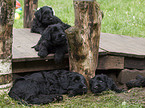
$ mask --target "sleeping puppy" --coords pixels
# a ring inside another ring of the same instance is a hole
[[[23,77],[17,78],[14,82],[13,86],[9,92],[10,93],[8,93],[10,97],[23,103],[24,105],[25,103],[32,104],[47,104],[54,101],[59,101],[63,100],[63,96],[60,95],[64,94],[68,94],[69,98],[70,97],[78,95],[82,95],[86,93],[87,93],[87,89],[86,82],[85,78],[80,74],[76,72],[72,72],[64,70],[55,70],[51,71],[42,71],[34,73],[30,75],[27,75]]]
[[[42,7],[34,13],[34,17],[35,16],[33,20],[31,28],[31,32],[35,33],[39,33],[42,34],[45,29],[45,27],[46,29],[48,25],[57,24],[58,23],[63,24],[61,25],[65,28],[63,29],[66,29],[70,27],[70,25],[63,23],[58,17],[54,16],[54,13],[52,8],[47,6],[44,6]]]
[[[127,82],[126,85],[128,89],[130,89],[134,87],[145,87],[145,77],[141,75],[137,75],[136,77],[137,78]]]
[[[31,48],[35,48],[36,51],[38,51],[38,56],[42,57],[43,58],[47,56],[47,55],[51,53],[55,54],[55,60],[56,62],[60,62],[63,58],[66,53],[68,53],[68,48],[66,35],[63,27],[59,22],[58,24],[50,25],[45,29],[40,39],[37,44],[38,45],[36,45],[33,47]]]
[[[107,75],[101,74],[99,75],[97,75],[91,79],[90,78],[89,85],[90,83],[90,88],[93,94],[94,92],[94,94],[101,93],[103,91],[112,90],[118,93],[123,92],[123,90],[118,88],[115,83],[112,79],[113,78],[109,78]]]

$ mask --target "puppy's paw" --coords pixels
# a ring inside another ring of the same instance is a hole
[[[63,96],[56,96],[57,101],[62,101],[63,100]]]
[[[62,62],[62,58],[59,58],[55,57],[55,63],[61,63]]]
[[[65,55],[56,53],[54,56],[56,56],[54,58],[56,63],[61,63],[63,60],[63,56]]]
[[[72,90],[71,89],[68,93],[68,97],[72,97],[75,96]]]
[[[40,58],[44,58],[49,54],[46,52],[39,51],[38,54],[38,56],[42,57]]]
[[[39,51],[39,46],[37,45],[34,46],[30,48],[34,48],[36,50],[34,51]]]

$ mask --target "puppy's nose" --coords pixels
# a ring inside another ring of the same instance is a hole
[[[95,86],[94,89],[97,89],[98,87],[99,86]]]
[[[87,88],[88,87],[83,87],[83,90],[86,90]]]
[[[65,37],[65,35],[60,35],[63,37]]]
[[[53,18],[49,18],[49,20],[53,20]]]

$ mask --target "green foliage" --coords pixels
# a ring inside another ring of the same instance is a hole
[[[102,23],[101,32],[108,33],[124,35],[140,37],[145,37],[145,17],[144,19],[145,15],[145,0],[97,0],[97,1],[100,5],[102,11],[103,9],[104,14],[104,18],[102,21]],[[74,13],[73,0],[39,0],[38,7],[41,7],[45,5],[52,6],[55,11],[55,15],[59,17],[62,21],[69,24],[73,26],[74,24]],[[23,15],[20,20],[15,20],[14,27],[15,28],[23,28]],[[23,9],[24,2],[23,4],[23,0],[19,0]]]
[[[117,34],[133,36],[141,37],[145,37],[145,30],[144,32],[145,27],[145,23],[144,14],[142,13],[145,13],[145,7],[143,6],[145,3],[145,1],[143,0],[96,0],[101,4],[101,8],[103,11],[105,16],[102,22],[102,32],[107,33]]]

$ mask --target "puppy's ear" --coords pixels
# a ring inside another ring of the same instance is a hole
[[[117,87],[115,83],[112,78],[108,78],[107,85],[107,87],[111,90],[113,90],[117,88]]]
[[[55,13],[53,9],[51,8],[53,7],[48,6],[48,8],[52,11],[52,15],[55,15]]]
[[[108,76],[107,75],[103,75],[102,73],[102,77],[103,81],[107,83],[108,79]]]
[[[36,19],[39,19],[37,20],[41,21],[42,15],[42,8],[41,8],[34,13]]]

